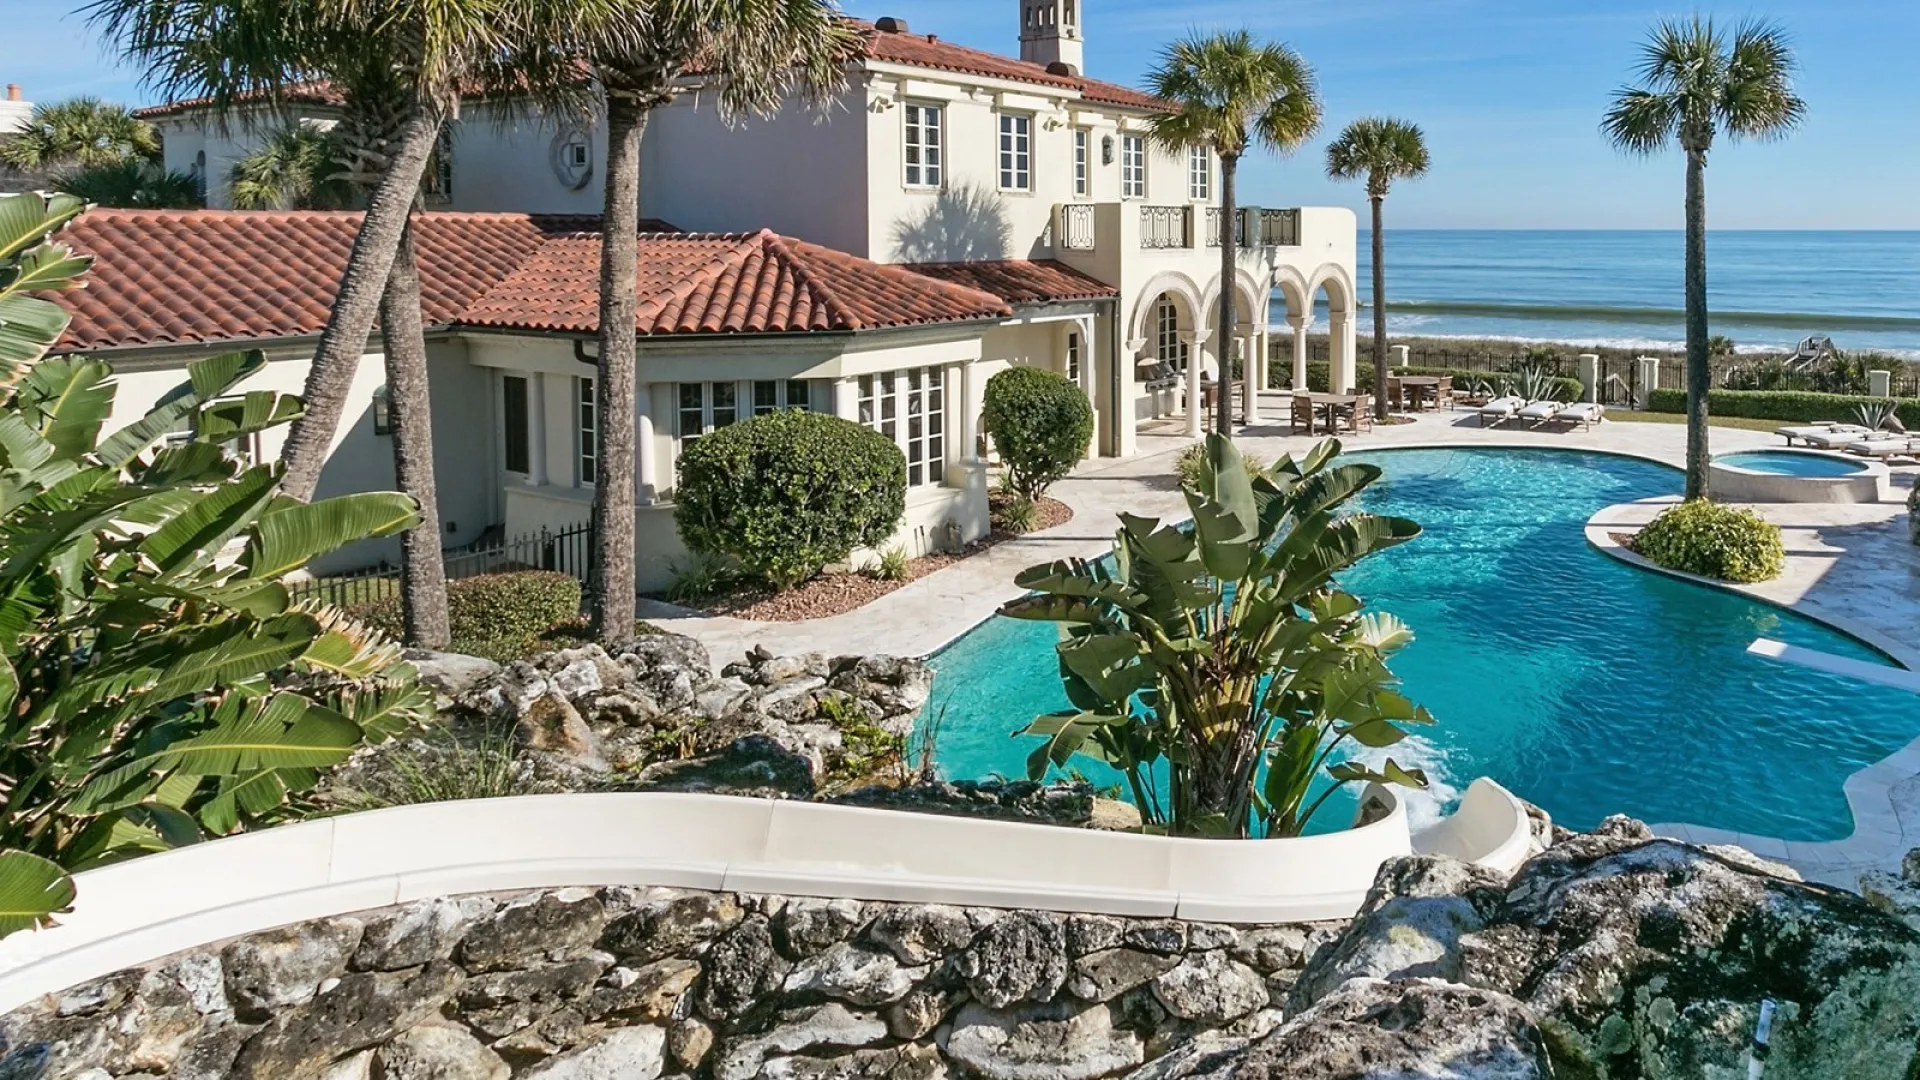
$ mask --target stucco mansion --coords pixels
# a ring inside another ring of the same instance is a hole
[[[679,447],[734,420],[785,406],[828,411],[891,435],[906,456],[911,491],[899,542],[913,553],[972,541],[989,528],[979,417],[986,379],[1009,364],[1046,366],[1082,385],[1098,412],[1095,454],[1130,455],[1141,423],[1185,410],[1196,433],[1202,373],[1218,369],[1211,323],[1221,288],[1239,290],[1241,321],[1234,347],[1264,380],[1270,321],[1304,339],[1322,293],[1339,387],[1352,385],[1356,221],[1348,209],[1245,208],[1233,224],[1245,244],[1233,282],[1220,277],[1217,164],[1203,148],[1166,153],[1146,137],[1158,99],[1083,75],[1079,0],[1022,0],[1018,59],[949,44],[896,18],[856,24],[865,47],[827,114],[794,103],[776,116],[729,127],[697,86],[653,116],[644,145],[640,258],[638,468],[642,588],[660,588],[681,553],[670,510]],[[441,513],[450,546],[586,521],[596,474],[594,353],[602,127],[561,124],[507,101],[471,104],[440,149],[417,232],[424,288]],[[178,381],[186,359],[234,347],[264,347],[273,361],[254,386],[299,391],[358,220],[353,213],[92,210],[72,227],[70,241],[97,259],[91,287],[63,298],[76,317],[62,350],[91,352],[117,365],[128,420]],[[211,207],[227,206],[230,166],[287,116],[259,114],[219,124],[204,105],[187,100],[144,111],[163,130],[168,168],[199,174]],[[391,487],[391,452],[379,402],[383,377],[378,338],[369,343],[321,493]],[[329,125],[340,103],[327,85],[309,84],[291,95],[295,121]],[[1285,319],[1269,319],[1275,288],[1286,304]]]

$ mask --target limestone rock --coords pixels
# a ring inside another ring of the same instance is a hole
[[[1136,987],[1147,983],[1177,967],[1181,962],[1178,957],[1160,955],[1129,948],[1115,948],[1088,954],[1073,961],[1071,973],[1065,985],[1068,992],[1083,1000],[1091,1002],[1107,1002]]]
[[[493,901],[478,897],[461,898],[433,898],[416,902],[367,917],[359,945],[349,965],[355,970],[391,971],[420,966],[430,962],[449,958],[469,927],[476,921],[491,914],[494,909]]]
[[[675,635],[647,635],[619,648],[616,660],[633,671],[650,673],[663,669],[679,669],[709,673],[714,669],[708,652],[696,639]]]
[[[746,913],[731,894],[661,889],[650,891],[633,910],[616,918],[608,927],[602,941],[604,947],[624,957],[644,962],[670,957],[698,955],[715,937],[739,924]]]
[[[749,735],[737,740],[719,752],[681,761],[664,762],[647,767],[633,780],[622,785],[622,790],[714,793],[757,798],[810,799],[815,791],[814,764],[808,756],[796,753],[766,735]]]
[[[1424,977],[1458,980],[1462,973],[1461,938],[1485,927],[1506,883],[1503,875],[1456,859],[1437,856],[1411,856],[1384,863],[1358,915],[1332,948],[1321,951],[1308,965],[1292,991],[1290,1011],[1298,1012],[1351,978],[1394,979]]]
[[[784,989],[787,994],[819,994],[829,998],[867,1006],[886,1004],[901,999],[930,971],[930,967],[904,967],[892,954],[874,951],[843,942],[797,964],[786,978]]]
[[[1067,965],[1064,920],[1046,913],[1021,911],[1008,914],[985,929],[957,959],[957,970],[966,979],[975,998],[997,1010],[1019,1001],[1049,1002],[1064,984]]]
[[[1386,981],[1356,978],[1268,1036],[1242,1048],[1228,1040],[1132,1074],[1127,1080],[1410,1080],[1415,1077],[1466,1080],[1550,1080],[1554,1075],[1539,1031],[1526,1005],[1506,995],[1432,980]]]
[[[1267,1006],[1269,998],[1264,979],[1251,968],[1231,959],[1222,951],[1209,951],[1189,956],[1177,966],[1154,979],[1152,984],[1155,996],[1171,1015],[1190,1022],[1205,1025],[1219,1025],[1248,1015]]]
[[[762,1065],[768,1057],[824,1047],[853,1048],[869,1046],[887,1037],[886,1025],[873,1015],[856,1013],[837,1003],[830,1004],[788,1015],[766,1034],[739,1040],[728,1047],[714,1069],[714,1080],[750,1080],[760,1074]]]
[[[603,972],[614,962],[612,957],[603,953],[590,953],[577,959],[519,969],[480,974],[468,979],[454,998],[468,1021],[479,1033],[495,1039],[511,1034],[553,1013],[559,1008],[584,996]]]
[[[1163,955],[1178,955],[1187,948],[1187,927],[1185,923],[1171,919],[1136,922],[1128,924],[1123,936],[1124,944],[1138,949]]]
[[[1304,926],[1282,925],[1253,928],[1243,932],[1238,943],[1231,947],[1230,952],[1233,957],[1261,972],[1269,974],[1301,967],[1305,964],[1309,937]]]
[[[595,772],[604,772],[608,769],[597,737],[568,698],[556,690],[537,697],[520,713],[515,732],[516,745],[523,750],[550,754],[571,765]]]
[[[467,970],[476,974],[531,964],[556,956],[577,953],[591,947],[606,926],[608,915],[603,901],[591,891],[575,889],[546,893],[505,906],[473,925],[459,945],[458,957]]]
[[[689,1073],[697,1072],[715,1045],[716,1037],[712,1027],[696,1018],[688,1018],[670,1028],[668,1043],[672,1064],[677,1068]]]
[[[363,927],[359,920],[333,917],[250,935],[228,946],[221,958],[228,995],[242,1019],[262,1020],[270,1017],[276,1010],[312,1000],[322,983],[343,973],[360,941]]]
[[[510,1070],[506,1062],[462,1028],[440,1024],[428,1024],[414,1028],[397,1036],[377,1051],[376,1061],[380,1080],[507,1080]]]
[[[931,1046],[906,1045],[897,1047],[855,1051],[849,1054],[828,1058],[802,1056],[775,1058],[766,1062],[758,1075],[761,1080],[945,1080],[949,1076],[946,1066],[937,1049]]]
[[[238,1080],[314,1080],[333,1062],[362,1048],[377,1045],[414,1026],[440,1009],[460,987],[461,973],[449,964],[437,963],[410,973],[351,973],[309,1003],[280,1012],[244,1045],[230,1072]]]
[[[1880,871],[1872,871],[1862,874],[1859,881],[1861,895],[1871,904],[1905,921],[1916,929],[1920,929],[1920,849],[1915,849],[1904,858],[1901,872],[1897,874]]]
[[[432,689],[443,698],[455,700],[461,699],[501,673],[502,665],[486,659],[461,654],[410,649],[403,655],[417,670],[421,682]]]
[[[584,1045],[541,1063],[524,1074],[524,1080],[655,1080],[665,1071],[666,1033],[661,1027],[645,1025],[611,1029]]]
[[[1097,1004],[1076,1012],[1074,1006],[1062,1001],[1048,1005],[1027,1005],[1011,1012],[998,1011],[974,1002],[961,1008],[942,1047],[950,1059],[986,1080],[1093,1080],[1140,1064],[1144,1058],[1144,1045],[1135,1033],[1115,1030],[1108,1006]]]
[[[832,946],[852,939],[866,922],[866,907],[859,900],[796,898],[788,903],[782,913],[778,935],[783,952],[796,959],[804,959],[815,955]]]
[[[963,909],[942,905],[897,905],[886,908],[875,919],[867,931],[872,940],[892,953],[903,963],[913,966],[927,964],[959,950],[973,940],[976,928]]]
[[[890,1034],[899,1039],[918,1040],[933,1032],[944,1019],[949,1011],[964,998],[964,990],[929,987],[915,989],[887,1008],[885,1016]]]
[[[1125,923],[1118,919],[1106,916],[1078,914],[1067,916],[1066,938],[1069,956],[1078,957],[1092,953],[1112,949],[1120,945],[1125,931]]]
[[[597,1021],[611,1016],[627,1021],[660,1022],[672,1017],[678,1003],[699,977],[700,969],[698,962],[682,959],[665,959],[636,969],[620,967],[610,974],[610,983],[595,990],[590,996],[585,1007],[586,1016]]]
[[[1126,832],[1137,832],[1143,827],[1143,820],[1139,810],[1134,804],[1121,800],[1102,798],[1094,798],[1088,826],[1096,830]]]
[[[775,950],[769,920],[764,915],[754,915],[714,942],[706,958],[706,971],[696,994],[696,1002],[702,1014],[714,1020],[733,1020],[743,1016],[780,988],[792,965]]]

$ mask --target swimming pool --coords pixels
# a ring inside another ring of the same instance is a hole
[[[1852,476],[1868,471],[1867,463],[1847,460],[1834,455],[1803,451],[1762,450],[1720,455],[1713,459],[1716,464],[1776,476],[1811,478],[1828,478]]]
[[[1437,781],[1424,812],[1437,813],[1476,776],[1489,775],[1575,828],[1589,828],[1611,813],[1808,841],[1842,839],[1853,830],[1842,782],[1920,735],[1920,700],[1909,694],[1749,656],[1746,647],[1761,635],[1848,657],[1886,662],[1876,651],[1820,624],[1740,596],[1635,569],[1590,548],[1583,539],[1586,520],[1605,505],[1678,492],[1680,473],[1649,462],[1578,451],[1464,449],[1384,451],[1348,455],[1385,467],[1386,477],[1363,497],[1367,509],[1411,517],[1427,530],[1418,540],[1370,559],[1343,577],[1343,586],[1409,623],[1418,637],[1393,664],[1412,698],[1432,710],[1439,722],[1393,756],[1425,766]],[[1054,626],[994,617],[937,655],[931,716],[942,714],[935,758],[949,777],[1021,776],[1033,739],[1008,737],[1035,714],[1067,707],[1053,660]],[[1102,784],[1115,774],[1079,759],[1074,765]]]

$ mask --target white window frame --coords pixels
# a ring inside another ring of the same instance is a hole
[[[1067,378],[1077,385],[1082,385],[1082,342],[1080,330],[1076,328],[1068,331],[1066,344]]]
[[[1033,115],[1028,113],[1002,112],[997,114],[998,147],[997,159],[1000,191],[1027,193],[1033,191]]]
[[[945,107],[938,104],[922,102],[906,102],[903,107],[902,145],[903,185],[910,189],[932,190],[942,188],[944,179]]]
[[[573,406],[576,441],[576,482],[579,487],[591,487],[597,482],[598,448],[598,429],[601,413],[595,380],[590,377],[576,377]]]
[[[752,416],[761,416],[783,409],[812,410],[813,387],[808,380],[800,379],[783,380],[754,380],[751,384],[751,399],[749,404]],[[762,403],[762,389],[773,389],[773,402]]]
[[[676,435],[684,444],[742,419],[740,384],[732,379],[706,382],[674,384]],[[687,404],[686,390],[698,387],[699,405],[697,412],[699,419],[698,430],[688,431],[688,417],[697,411]],[[719,403],[722,396],[730,396],[730,403],[723,408]],[[723,424],[718,418],[723,411],[730,414]]]
[[[1123,134],[1122,139],[1121,164],[1122,198],[1129,200],[1145,199],[1147,195],[1147,167],[1145,137],[1137,134]]]
[[[1211,150],[1204,146],[1190,147],[1188,176],[1190,199],[1197,202],[1206,202],[1212,199],[1212,179],[1213,171]]]
[[[857,421],[894,441],[905,458],[908,488],[937,487],[945,484],[948,422],[944,367],[933,366],[895,370],[859,376],[856,381]]]
[[[1073,188],[1075,197],[1084,198],[1090,196],[1091,158],[1091,131],[1086,128],[1075,128],[1073,132]]]

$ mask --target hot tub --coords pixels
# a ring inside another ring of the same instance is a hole
[[[1871,503],[1879,500],[1889,474],[1886,466],[1877,462],[1812,450],[1778,448],[1716,455],[1711,464],[1710,488],[1715,498],[1730,502],[1767,503]]]

